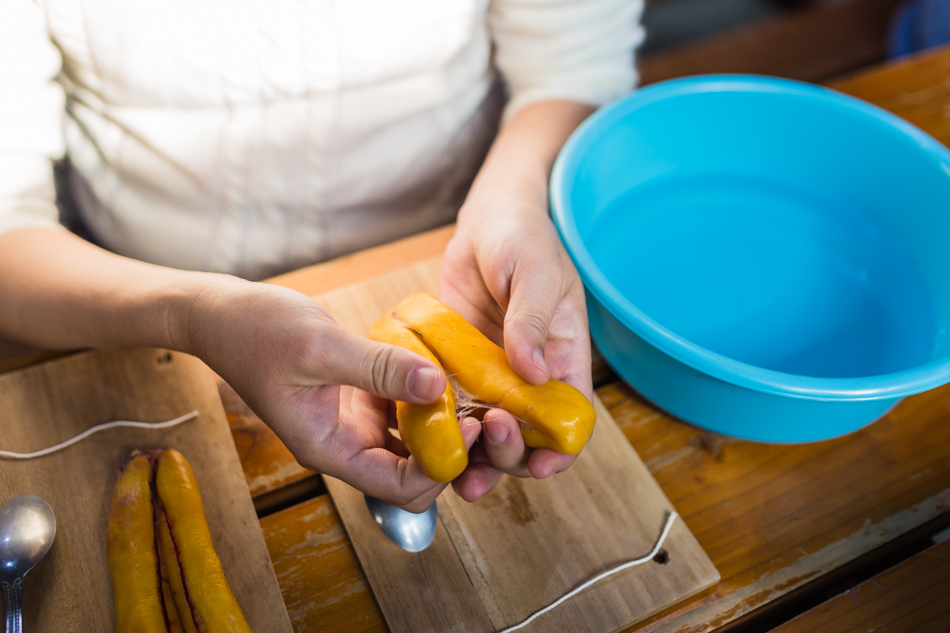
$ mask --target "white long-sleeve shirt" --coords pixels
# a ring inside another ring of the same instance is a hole
[[[180,268],[228,272],[256,279],[451,222],[486,151],[502,108],[506,117],[526,105],[546,99],[566,99],[599,105],[634,88],[633,51],[643,36],[639,23],[641,0],[135,0],[1,0],[0,5],[0,232],[58,224],[50,160],[68,153],[75,175],[68,184],[83,220],[100,244],[123,255]],[[499,96],[497,70],[507,83],[506,102]]]

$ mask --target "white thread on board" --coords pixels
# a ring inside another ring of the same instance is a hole
[[[155,429],[160,429],[172,427],[197,417],[198,410],[194,410],[188,413],[173,419],[161,422],[153,423],[121,420],[104,423],[94,426],[74,437],[51,447],[30,453],[20,453],[8,451],[0,451],[0,458],[7,459],[21,460],[30,459],[47,455],[56,452],[76,443],[97,432],[111,428],[124,427]]]
[[[668,535],[677,516],[678,516],[674,509],[669,514],[659,537],[653,549],[643,557],[626,562],[602,573],[571,591],[546,607],[539,610],[520,623],[503,630],[498,633],[510,633],[524,627],[538,617],[551,610],[568,599],[576,595],[585,589],[610,576],[637,565],[645,563],[653,559],[659,552]]]

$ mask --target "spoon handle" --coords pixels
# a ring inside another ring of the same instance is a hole
[[[5,603],[6,605],[6,633],[22,633],[22,577],[18,577],[11,583],[3,583]]]

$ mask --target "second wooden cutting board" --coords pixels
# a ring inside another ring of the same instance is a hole
[[[641,557],[652,549],[672,506],[602,404],[596,400],[598,420],[592,440],[570,470],[543,481],[506,477],[489,496],[469,505],[447,490],[438,501],[440,520],[433,546],[418,554],[407,553],[387,540],[371,520],[360,493],[340,481],[327,477],[327,485],[391,632],[502,631],[519,623],[591,578],[628,560]],[[633,567],[597,583],[531,622],[522,631],[609,633],[627,627],[717,583],[719,575],[683,521],[677,519],[656,561]],[[441,260],[437,258],[316,297],[344,327],[364,336],[378,317],[412,292],[436,290]]]
[[[28,453],[57,443],[109,420],[164,421],[196,409],[198,418],[168,429],[115,428],[95,434],[59,452],[26,461],[0,459],[0,503],[23,493],[39,494],[49,502],[57,518],[56,538],[48,555],[27,575],[24,585],[24,630],[42,632],[86,632],[114,630],[115,622],[107,554],[106,530],[112,492],[120,470],[134,449],[177,448],[194,469],[215,548],[231,587],[255,633],[289,633],[292,629],[211,371],[198,358],[158,349],[87,351],[0,375],[0,449]]]

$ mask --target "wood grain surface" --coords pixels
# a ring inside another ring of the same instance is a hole
[[[476,504],[466,503],[449,491],[439,500],[440,525],[433,545],[422,553],[412,554],[399,549],[381,534],[367,512],[361,493],[329,477],[328,487],[391,632],[494,631],[516,625],[599,573],[650,552],[672,507],[602,405],[597,401],[598,421],[593,438],[570,470],[546,480],[523,480],[509,477]],[[525,627],[524,631],[606,632],[619,630],[713,585],[719,576],[681,519],[676,522],[663,548],[669,553],[663,565],[651,561],[601,581]],[[378,318],[411,293],[421,291],[435,292],[441,265],[440,256],[317,296],[317,300],[345,327],[363,336]]]
[[[329,495],[325,494],[263,518],[261,525],[283,593],[285,603],[296,633],[313,633],[327,631],[338,631],[349,633],[386,632],[386,627],[352,547]]]
[[[597,391],[666,494],[682,514],[723,577],[713,593],[656,620],[644,630],[683,633],[705,633],[783,599],[811,582],[820,583],[844,565],[933,521],[950,520],[950,386],[908,398],[880,420],[848,436],[822,442],[790,446],[761,444],[719,436],[674,420],[657,411],[623,383],[616,382]]]
[[[0,410],[3,414],[1,449],[26,453],[59,443],[99,423],[115,420],[160,422],[198,409],[198,418],[168,430],[118,428],[103,431],[57,453],[25,461],[0,459],[0,503],[25,492],[39,495],[49,502],[57,518],[56,538],[49,554],[26,578],[24,590],[24,630],[29,631],[106,631],[114,628],[114,614],[106,548],[106,526],[112,491],[120,470],[134,449],[177,448],[195,470],[214,544],[230,584],[253,630],[259,633],[292,631],[264,540],[238,460],[212,374],[200,361],[187,355],[152,349],[86,352],[0,375]]]
[[[893,61],[867,72],[861,73],[829,83],[830,87],[868,101],[894,113],[922,129],[945,145],[950,145],[950,80],[950,44],[945,46]]]
[[[929,548],[896,566],[866,581],[774,629],[771,633],[946,633],[950,626],[950,541],[945,541]]]

